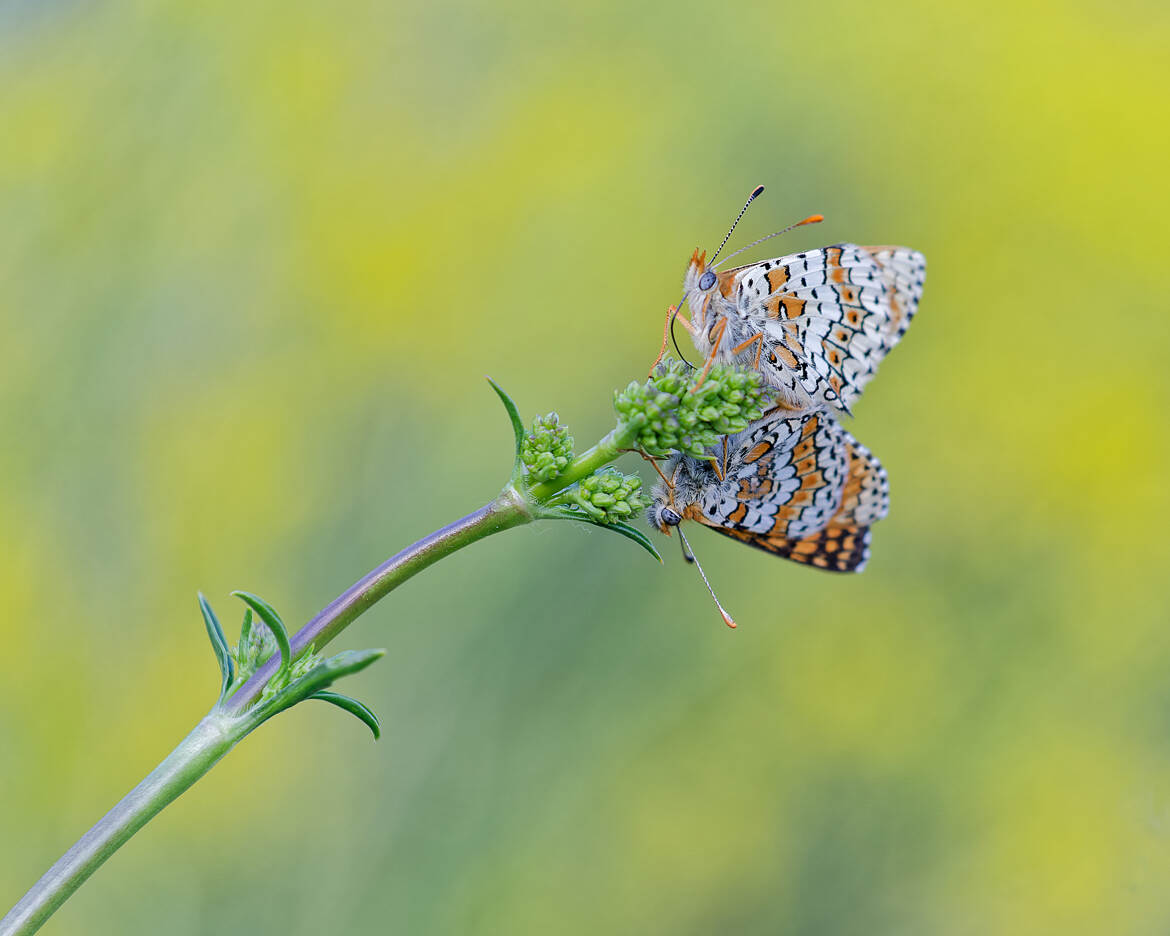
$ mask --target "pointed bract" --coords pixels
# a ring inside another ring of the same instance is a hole
[[[367,725],[376,740],[380,738],[380,725],[376,715],[364,704],[350,697],[329,691],[322,690],[312,694],[308,698],[328,702],[350,713]]]
[[[225,698],[234,678],[234,663],[221,626],[209,603],[201,592],[197,595],[207,632],[221,670],[221,689],[219,697],[221,701]]]
[[[255,595],[244,591],[237,590],[230,593],[246,603],[267,626],[276,641],[281,653],[281,666],[272,681],[277,682],[287,674],[292,662],[292,653],[289,638],[286,627],[278,614],[267,602]]]

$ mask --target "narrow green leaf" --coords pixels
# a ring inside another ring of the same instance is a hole
[[[272,679],[278,680],[286,674],[291,665],[292,655],[289,638],[286,627],[277,612],[267,602],[255,595],[244,591],[237,590],[230,593],[245,602],[268,627],[277,642],[281,655],[281,667]]]
[[[490,377],[486,378],[500,399],[506,411],[511,422],[515,438],[515,457],[513,473],[513,480],[518,479],[522,473],[521,450],[525,437],[525,429],[517,408],[514,402],[506,392]]]
[[[294,683],[303,696],[326,688],[339,678],[361,671],[386,654],[386,649],[370,649],[359,651],[343,651],[324,660]]]
[[[350,697],[338,693],[322,690],[312,694],[308,698],[315,699],[328,702],[350,713],[368,726],[376,741],[380,736],[380,725],[376,715],[364,704]]]
[[[253,613],[250,607],[246,608],[241,628],[238,646],[238,651],[241,655],[246,652],[248,641],[250,636],[253,619]]]
[[[632,540],[642,547],[661,563],[662,558],[652,542],[647,535],[637,528],[623,522],[606,523],[596,520],[583,511],[566,505],[562,505],[545,509],[540,515],[540,519],[561,519],[588,523],[612,531]]]
[[[206,629],[221,670],[221,689],[219,700],[223,701],[234,678],[234,664],[221,626],[209,603],[200,591],[197,597],[205,623]]]
[[[636,542],[650,553],[660,564],[664,561],[650,538],[641,530],[621,521],[605,525],[609,529]]]

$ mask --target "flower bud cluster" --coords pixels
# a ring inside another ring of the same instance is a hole
[[[700,458],[705,457],[707,448],[717,443],[720,437],[742,431],[752,421],[761,417],[769,395],[758,372],[719,366],[713,367],[698,389],[694,389],[700,374],[679,361],[659,366],[653,376],[643,384],[633,382],[623,391],[615,392],[614,406],[619,418],[619,428],[630,427],[636,431],[634,445],[653,455],[661,456],[678,451]]]
[[[610,523],[625,521],[635,516],[649,504],[649,499],[642,492],[642,480],[636,475],[626,475],[613,468],[606,468],[584,478],[576,485],[563,493],[560,499],[579,508],[597,522]]]
[[[573,438],[569,435],[567,427],[560,424],[557,413],[551,412],[545,416],[535,417],[531,433],[526,433],[520,449],[520,457],[531,479],[536,482],[546,482],[554,479],[560,475],[573,458]]]

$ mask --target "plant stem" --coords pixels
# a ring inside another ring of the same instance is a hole
[[[391,557],[351,586],[302,627],[291,639],[293,658],[298,657],[311,646],[320,650],[363,613],[400,584],[440,559],[487,536],[531,521],[533,517],[527,500],[509,485],[497,498],[481,508],[427,536]],[[257,670],[225,703],[225,711],[239,712],[255,702],[280,664],[278,654]]]
[[[258,723],[244,715],[281,664],[280,655],[275,655],[224,701],[208,714],[171,754],[64,854],[0,922],[0,936],[26,936],[35,932],[99,866],[160,811],[203,776]],[[405,548],[363,577],[316,615],[290,639],[292,655],[299,658],[311,645],[319,651],[358,617],[403,582],[440,559],[491,534],[530,522],[540,515],[539,508],[548,498],[615,459],[634,437],[634,431],[621,426],[573,461],[559,478],[533,487],[525,495],[510,483],[494,501]]]
[[[242,737],[235,720],[213,711],[145,778],[119,802],[53,865],[0,922],[0,936],[23,936],[36,932],[43,924],[99,866],[152,818],[212,768]]]
[[[561,490],[591,474],[596,470],[615,460],[624,449],[628,448],[636,437],[636,428],[623,425],[612,430],[597,443],[570,463],[562,474],[553,480],[535,485],[530,490],[530,497],[537,502],[544,502]]]
[[[212,710],[166,759],[67,851],[0,922],[0,936],[26,936],[35,932],[99,866],[159,812],[212,768],[256,724],[239,714],[259,698],[265,684],[280,664],[278,655],[262,667],[221,706]],[[533,521],[532,503],[510,485],[491,503],[422,539],[384,562],[340,595],[291,638],[294,655],[313,645],[320,649],[369,608],[404,581],[440,559],[491,534]]]

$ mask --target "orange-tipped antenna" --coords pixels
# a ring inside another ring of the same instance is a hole
[[[723,607],[714,592],[702,568],[690,547],[685,535],[680,527],[678,530],[680,540],[699,572],[726,625],[731,628],[736,628],[736,623]]]
[[[752,202],[764,192],[764,185],[758,185],[751,193],[748,198],[719,247],[715,252],[707,266],[709,267],[713,265],[717,257],[729,239],[732,233]]]
[[[824,220],[823,215],[817,214],[808,217],[798,222],[757,240],[735,251],[722,261],[720,265],[725,264],[740,253],[753,247],[767,240],[785,233],[803,225],[819,223]]]

